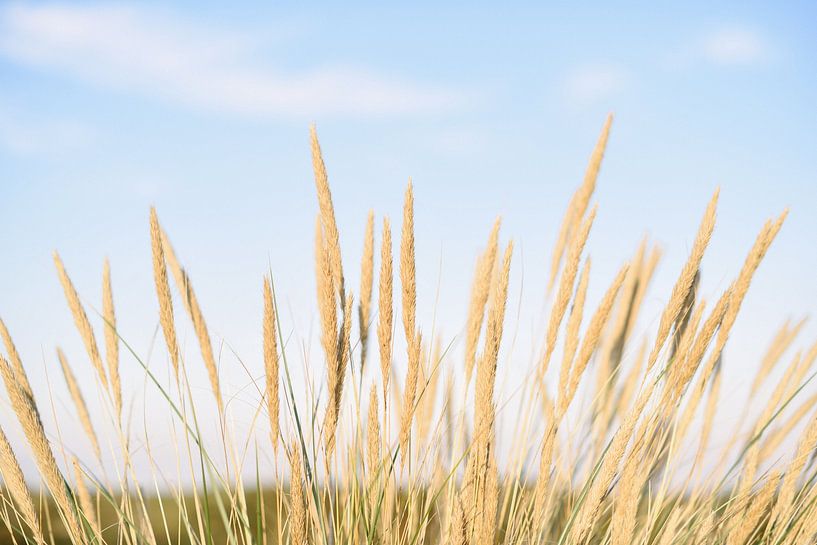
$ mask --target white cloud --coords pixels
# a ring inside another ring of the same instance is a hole
[[[628,72],[621,66],[610,64],[597,64],[580,67],[567,74],[564,79],[562,88],[565,98],[570,102],[582,105],[586,105],[605,100],[622,91],[629,85],[630,78]]]
[[[737,26],[720,27],[701,39],[700,51],[703,56],[711,62],[724,65],[749,65],[763,61],[768,57],[769,49],[768,45],[759,33],[749,28]]]
[[[279,71],[259,59],[262,54],[256,39],[178,20],[166,13],[158,13],[127,5],[105,6],[32,5],[16,4],[0,10],[0,54],[16,62],[56,71],[101,86],[139,93],[196,109],[249,116],[377,115],[441,111],[461,102],[462,98],[448,90],[401,81],[362,68],[349,66],[324,66],[296,73]]]

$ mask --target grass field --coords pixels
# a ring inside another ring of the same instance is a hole
[[[7,324],[0,322],[4,351],[0,367],[9,402],[27,442],[13,445],[0,433],[2,542],[14,543],[202,544],[355,543],[487,545],[496,543],[599,544],[813,544],[817,538],[816,396],[807,397],[817,345],[798,346],[801,324],[786,323],[769,334],[769,351],[760,355],[744,428],[714,429],[725,360],[721,357],[754,275],[786,219],[785,211],[763,223],[727,289],[711,302],[698,295],[701,262],[716,226],[717,190],[705,207],[688,257],[670,293],[649,293],[665,303],[647,339],[633,333],[662,252],[644,241],[613,278],[595,279],[585,248],[596,214],[593,196],[612,120],[608,118],[591,156],[585,177],[567,206],[548,269],[536,278],[549,293],[538,357],[526,363],[524,387],[513,393],[514,417],[500,419],[498,375],[509,372],[500,365],[514,245],[502,237],[500,219],[492,227],[472,273],[470,305],[456,340],[443,343],[432,325],[417,323],[413,189],[408,183],[400,226],[369,213],[359,272],[344,269],[331,192],[316,132],[312,130],[312,152],[318,207],[314,248],[319,327],[311,374],[322,378],[314,390],[291,379],[297,348],[289,344],[279,316],[274,279],[268,274],[259,290],[265,311],[256,318],[263,336],[263,353],[247,362],[263,370],[251,441],[232,427],[211,337],[190,276],[178,259],[154,208],[150,212],[149,228],[163,359],[170,367],[169,379],[146,364],[118,333],[111,268],[103,269],[101,317],[88,313],[58,254],[53,255],[57,274],[95,378],[79,382],[62,352],[58,357],[75,412],[60,418],[76,419],[87,437],[49,436],[41,419],[50,414],[48,399],[35,399],[26,374],[25,354],[18,354]],[[120,361],[137,362],[150,388],[160,396],[179,434],[176,465],[191,484],[159,488],[160,477],[137,478],[133,433],[127,413],[128,386],[120,380]],[[220,430],[221,443],[215,450],[204,442],[201,400],[194,401],[176,328],[181,320],[192,325],[207,375],[218,422],[205,425]],[[90,414],[83,400],[95,387],[106,401],[107,415]],[[92,444],[97,459],[76,460],[66,440]],[[39,482],[25,482],[19,461],[30,456],[38,466]],[[585,305],[590,280],[607,285],[597,306]],[[259,449],[280,462],[272,476],[258,469]],[[113,444],[117,455],[104,461],[100,446]],[[98,437],[102,418],[113,436]]]

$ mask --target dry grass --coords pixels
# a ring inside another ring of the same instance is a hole
[[[381,263],[379,281],[379,295],[378,330],[377,328],[383,394],[385,403],[388,396],[389,385],[391,370],[393,327],[393,276],[391,231],[388,218],[384,218],[381,248]]]
[[[179,380],[179,350],[176,337],[172,299],[167,274],[164,245],[162,239],[161,230],[155,208],[150,209],[150,230],[153,265],[154,279],[159,305],[159,318],[176,379]]]
[[[263,283],[264,310],[263,323],[263,345],[266,386],[265,393],[270,424],[270,436],[273,448],[277,454],[280,432],[280,404],[279,385],[280,381],[279,362],[276,333],[276,327],[275,310],[270,279],[265,277]]]
[[[25,482],[23,473],[16,456],[4,432],[0,428],[0,473],[3,478],[8,498],[13,501],[25,526],[21,527],[22,532],[29,532],[32,539],[37,545],[45,542],[34,502]]]
[[[731,282],[707,304],[699,291],[707,246],[715,233],[717,191],[706,208],[688,257],[670,293],[647,293],[661,253],[644,239],[612,278],[603,279],[601,297],[590,307],[589,294],[595,282],[587,249],[597,208],[592,201],[611,125],[608,117],[591,156],[587,174],[568,205],[540,291],[548,302],[534,357],[526,363],[504,330],[516,275],[512,241],[501,241],[498,218],[475,264],[467,313],[455,337],[442,338],[433,322],[423,327],[415,246],[413,185],[405,190],[398,257],[400,298],[395,302],[391,225],[385,216],[378,235],[373,211],[366,218],[357,309],[344,277],[340,239],[326,166],[313,126],[311,144],[318,208],[315,229],[317,332],[301,342],[278,310],[272,275],[264,275],[259,322],[263,350],[255,357],[240,360],[249,379],[243,396],[232,390],[243,370],[218,366],[206,322],[190,280],[151,208],[149,227],[163,356],[149,365],[118,333],[109,263],[103,268],[101,316],[88,315],[57,253],[54,257],[59,279],[97,381],[79,381],[61,350],[57,354],[76,413],[53,410],[57,422],[44,421],[22,363],[37,356],[19,354],[4,322],[0,324],[5,354],[0,364],[9,404],[28,444],[13,446],[0,429],[0,519],[10,543],[250,545],[351,543],[487,545],[502,544],[812,544],[817,538],[817,395],[808,393],[817,344],[798,347],[804,322],[789,321],[770,335],[769,349],[760,355],[741,424],[725,431],[717,425],[726,346],[754,275],[785,220],[786,212],[764,224]],[[149,423],[137,423],[122,402],[138,392],[120,378],[120,366],[131,365],[143,374],[145,385],[162,400],[173,423],[176,474],[168,473],[155,454]],[[217,427],[206,421],[187,372],[183,330],[177,333],[168,268],[195,335],[219,419]],[[78,439],[58,432],[75,417],[90,441],[95,458],[81,461],[75,457]],[[46,489],[38,494],[24,482],[19,455],[29,451]],[[229,401],[257,392],[249,424],[233,413]],[[646,299],[666,301],[660,314],[641,319]],[[92,413],[84,400],[94,392],[108,412]],[[105,365],[97,347],[95,333],[101,327],[105,338]],[[503,388],[502,376],[521,376],[519,388]],[[43,405],[63,395],[56,388],[37,397]],[[134,460],[145,462],[153,479],[140,478]],[[395,336],[395,304],[399,305],[403,335]],[[371,328],[376,328],[377,348],[367,353]],[[172,379],[155,369],[169,360]],[[217,431],[217,445],[202,430]],[[303,373],[294,373],[299,358]]]
[[[78,414],[82,426],[92,446],[97,460],[101,459],[101,452],[97,436],[92,423],[86,403],[74,374],[62,350],[57,347],[57,355],[70,395]]]
[[[107,363],[111,389],[117,418],[121,417],[122,407],[122,389],[119,368],[119,341],[116,330],[116,323],[109,261],[106,258],[103,269],[103,318],[105,323],[104,330]]]

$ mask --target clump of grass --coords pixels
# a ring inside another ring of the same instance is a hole
[[[109,263],[103,265],[101,314],[89,316],[58,254],[53,255],[59,279],[94,373],[98,396],[109,412],[92,412],[85,400],[94,385],[75,376],[62,349],[56,352],[77,417],[94,452],[94,460],[78,460],[75,438],[59,432],[72,413],[54,411],[57,433],[49,432],[11,334],[0,319],[4,351],[0,369],[10,403],[47,492],[40,501],[25,482],[19,459],[4,430],[0,430],[0,520],[13,543],[250,545],[347,543],[487,545],[502,544],[812,544],[817,538],[817,395],[805,395],[817,354],[817,342],[795,353],[804,322],[791,321],[772,334],[768,352],[760,355],[743,421],[732,430],[715,429],[728,340],[757,269],[784,223],[786,212],[765,222],[732,281],[708,303],[699,292],[705,254],[715,230],[718,191],[707,205],[687,259],[669,294],[651,293],[649,298],[666,301],[660,315],[639,319],[661,252],[644,239],[607,285],[593,308],[588,301],[589,286],[596,282],[587,250],[598,206],[592,202],[613,118],[607,117],[584,178],[568,204],[541,288],[549,304],[531,361],[510,350],[505,314],[516,283],[513,240],[503,241],[497,218],[477,259],[461,333],[443,339],[435,323],[422,327],[415,243],[414,186],[410,180],[404,195],[395,287],[391,225],[384,215],[377,252],[374,211],[366,217],[360,274],[357,331],[353,333],[354,298],[344,277],[340,238],[327,170],[314,126],[310,134],[317,203],[314,250],[318,331],[301,343],[278,309],[272,273],[263,275],[259,354],[239,360],[257,394],[248,431],[239,431],[228,402],[239,395],[221,384],[220,371],[235,385],[242,368],[219,369],[205,318],[188,274],[151,208],[149,227],[159,324],[173,377],[170,382],[129,345],[118,331]],[[177,475],[169,474],[154,451],[151,421],[135,426],[123,403],[137,392],[119,377],[121,365],[134,365],[173,418]],[[187,373],[183,329],[177,332],[169,275],[192,325],[219,419],[217,445]],[[395,288],[402,332],[406,350],[395,351]],[[502,388],[501,376],[522,375],[518,389]],[[95,328],[104,328],[105,363],[97,347]],[[136,471],[137,459],[151,468],[147,480]],[[376,331],[376,350],[368,351],[370,327]],[[785,367],[776,384],[768,386],[778,367]],[[39,399],[60,397],[56,388]],[[300,358],[304,373],[293,372]]]

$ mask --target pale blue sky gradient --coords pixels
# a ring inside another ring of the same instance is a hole
[[[518,345],[504,360],[508,375],[520,376],[539,340],[547,263],[564,207],[579,181],[607,111],[616,116],[595,199],[601,207],[588,247],[593,259],[592,302],[646,233],[666,251],[642,319],[645,332],[654,323],[689,248],[704,207],[715,187],[722,187],[718,225],[703,267],[702,295],[712,301],[734,276],[763,221],[790,206],[790,217],[755,280],[727,352],[728,395],[739,395],[777,326],[787,318],[798,319],[817,310],[817,165],[817,65],[814,3],[696,2],[648,8],[597,3],[545,7],[521,2],[498,9],[487,5],[416,3],[410,9],[361,4],[298,8],[254,2],[237,9],[190,3],[131,3],[5,3],[0,6],[0,227],[2,231],[0,311],[19,346],[38,392],[47,392],[46,379],[60,383],[53,347],[62,344],[80,374],[92,377],[55,274],[50,252],[58,248],[86,306],[99,308],[102,258],[110,257],[122,334],[145,356],[157,322],[149,254],[148,207],[154,204],[192,278],[216,342],[229,342],[254,373],[260,374],[261,277],[271,266],[289,327],[307,338],[315,326],[312,244],[316,208],[308,144],[308,124],[317,122],[333,189],[347,274],[356,292],[365,213],[389,214],[398,230],[403,190],[409,175],[415,182],[420,322],[430,328],[438,279],[442,293],[435,317],[446,339],[458,335],[463,324],[473,260],[496,215],[503,215],[503,236],[516,242],[510,309]],[[225,387],[236,393],[250,382],[234,357],[225,354],[221,364]],[[187,322],[179,315],[196,385],[207,388]],[[124,358],[125,374],[142,384],[136,364]],[[809,323],[798,346],[813,343],[817,329]],[[156,350],[154,366],[166,366],[164,351]],[[58,393],[55,402],[67,407],[67,394]]]

